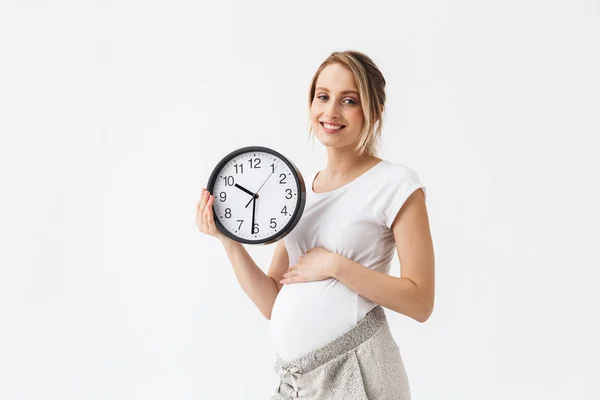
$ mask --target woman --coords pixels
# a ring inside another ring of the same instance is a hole
[[[317,70],[311,83],[309,99],[311,130],[327,149],[327,167],[310,176],[304,213],[294,230],[277,244],[268,275],[258,268],[242,245],[230,240],[215,228],[212,210],[213,197],[205,192],[198,204],[197,223],[201,231],[219,238],[223,244],[242,288],[271,323],[271,333],[277,353],[275,368],[281,380],[271,400],[290,398],[363,400],[386,399],[410,399],[410,386],[399,349],[391,334],[383,307],[425,323],[431,314],[434,302],[434,255],[425,201],[425,188],[414,171],[405,165],[382,160],[376,154],[385,102],[385,79],[370,57],[357,51],[333,52]],[[389,273],[393,250],[397,250],[401,266],[401,277],[391,277]]]

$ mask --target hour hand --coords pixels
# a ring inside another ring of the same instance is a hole
[[[233,185],[238,188],[252,196],[254,196],[254,193],[253,193],[240,185],[236,183]]]

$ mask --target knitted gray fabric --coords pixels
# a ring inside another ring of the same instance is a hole
[[[399,349],[391,334],[384,309],[379,305],[374,308],[350,330],[327,344],[294,360],[284,361],[278,355],[274,368],[280,377],[280,384],[270,400],[280,400],[294,398],[321,400],[410,400],[410,390],[407,376]]]

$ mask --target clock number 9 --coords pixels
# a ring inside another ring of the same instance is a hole
[[[225,202],[227,197],[226,194],[226,192],[220,192],[219,197],[219,199],[221,202]]]

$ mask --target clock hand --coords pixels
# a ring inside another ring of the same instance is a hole
[[[238,188],[252,196],[254,196],[254,193],[253,193],[240,185],[236,183],[233,185]]]
[[[273,171],[267,178],[259,188],[255,194],[253,195],[257,198],[258,198],[258,194],[260,190],[261,190],[264,185],[269,179],[273,174],[275,172],[276,168]],[[252,199],[246,204],[245,208],[247,208],[250,203],[252,200]]]
[[[252,217],[251,234],[253,234],[255,219],[256,200],[256,199],[255,195],[254,197],[253,195],[251,202],[253,199],[253,206]]]
[[[272,173],[271,173],[259,188],[256,192],[256,194],[258,194],[260,190],[268,180],[273,174],[274,173],[276,168],[275,167]]]

